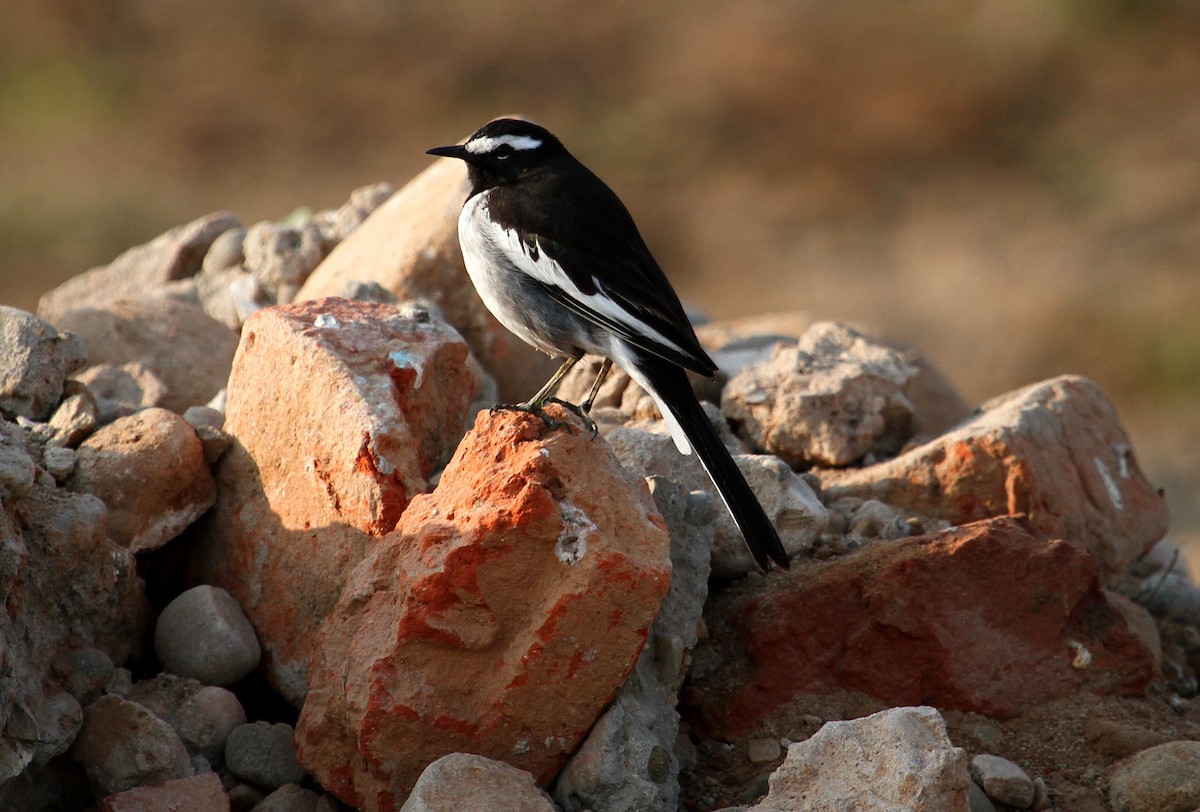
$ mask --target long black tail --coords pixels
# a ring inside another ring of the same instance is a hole
[[[670,410],[713,482],[740,530],[749,550],[760,569],[767,572],[772,561],[782,568],[789,569],[787,554],[775,530],[758,500],[696,398],[683,370],[658,358],[646,358],[639,366],[639,371],[653,387],[660,404]]]

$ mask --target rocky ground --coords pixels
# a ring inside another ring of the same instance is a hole
[[[1041,381],[972,408],[920,353],[859,328],[788,313],[703,325],[699,334],[722,368],[719,379],[694,383],[793,557],[791,570],[759,574],[698,463],[677,455],[649,399],[622,374],[613,374],[597,400],[598,439],[563,411],[569,429],[485,406],[528,396],[554,367],[503,331],[472,294],[457,251],[454,221],[465,192],[461,165],[439,161],[396,195],[382,185],[355,191],[347,205],[300,222],[245,225],[223,212],[177,228],[48,293],[36,315],[5,307],[0,403],[1,584],[0,807],[16,810],[715,810],[1190,810],[1200,806],[1200,712],[1193,706],[1200,655],[1200,591],[1176,558],[1162,495],[1144,476],[1114,408],[1094,383],[1072,375]],[[594,369],[580,364],[562,394],[579,400]]]

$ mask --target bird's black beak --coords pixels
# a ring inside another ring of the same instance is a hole
[[[468,160],[470,154],[463,145],[452,145],[450,146],[437,147],[426,151],[427,154],[443,157],[454,158],[464,160]]]

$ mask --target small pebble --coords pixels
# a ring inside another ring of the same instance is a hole
[[[231,812],[249,812],[266,797],[266,793],[249,784],[242,783],[234,786],[228,790],[227,794],[229,798]]]
[[[758,764],[770,763],[780,758],[782,751],[779,740],[774,738],[764,738],[750,741],[748,747],[748,756],[751,763]]]
[[[68,478],[75,468],[76,460],[76,453],[73,449],[66,447],[49,446],[44,450],[42,460],[46,470],[57,482],[62,482]]]
[[[998,756],[983,754],[975,757],[971,762],[970,771],[972,778],[984,791],[991,800],[1021,809],[1027,809],[1032,805],[1035,793],[1033,782],[1025,771],[1013,762]]]
[[[225,750],[225,763],[229,770],[244,781],[270,792],[289,783],[300,783],[305,779],[306,773],[298,762],[293,742],[294,730],[290,725],[281,723],[275,724],[260,721],[251,724],[239,725],[227,738]]]
[[[1040,777],[1034,779],[1034,799],[1031,808],[1035,812],[1044,812],[1044,810],[1050,809],[1050,801],[1048,788],[1044,779]]]
[[[996,808],[985,792],[973,781],[969,783],[968,802],[968,812],[996,812]]]
[[[303,788],[296,784],[286,784],[273,792],[252,808],[253,812],[316,812],[320,796],[316,792]]]
[[[82,706],[86,706],[97,697],[113,672],[114,666],[107,654],[94,648],[77,648],[68,651],[56,661],[55,669],[63,680],[64,687]]]

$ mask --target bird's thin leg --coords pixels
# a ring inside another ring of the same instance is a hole
[[[552,397],[566,375],[582,356],[578,355],[567,357],[557,371],[537,393],[529,401],[513,404],[497,404],[491,407],[490,411],[523,411],[531,413],[541,418],[547,427],[553,429],[568,425],[547,415],[541,406],[548,401],[553,401],[567,406],[574,411],[579,408]]]
[[[599,390],[610,370],[613,362],[609,358],[604,358],[601,367],[585,401],[580,406],[552,396],[549,400],[558,403],[578,415],[589,430],[593,441],[598,435],[598,429],[594,421],[590,418],[589,414]]]
[[[590,418],[589,414],[599,389],[609,372],[613,362],[606,357],[586,399],[582,404],[577,405],[555,397],[549,397],[548,400],[559,404],[578,415],[590,432],[593,440],[598,436],[598,429],[594,421]]]
[[[613,363],[610,358],[604,358],[602,365],[586,399],[580,407],[585,414],[589,413],[600,388],[609,373]]]

